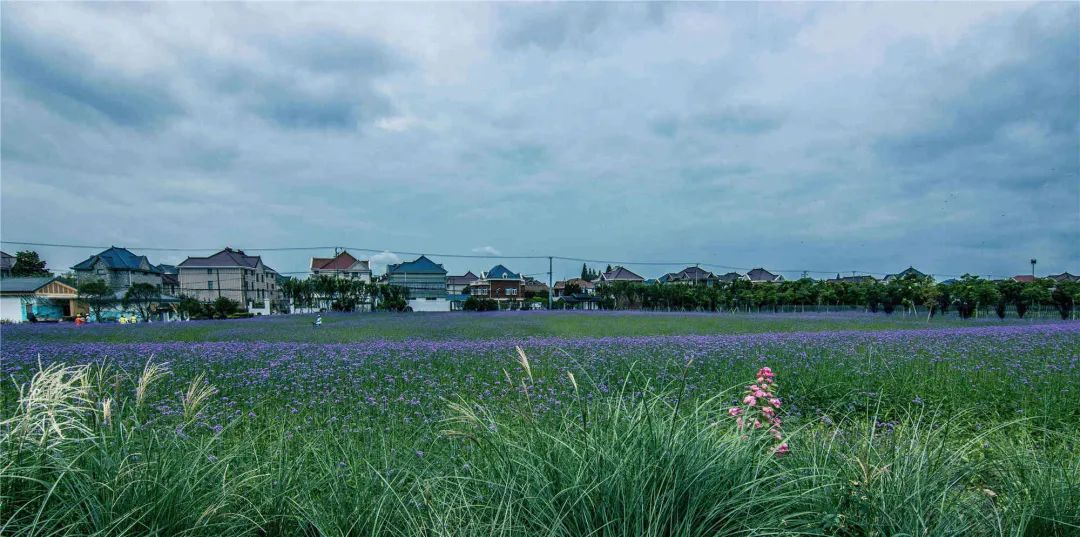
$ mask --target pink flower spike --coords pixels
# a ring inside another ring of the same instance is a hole
[[[743,412],[742,408],[737,407],[731,407],[729,410],[729,415],[735,417],[740,416]]]
[[[773,416],[775,411],[770,407],[764,406],[763,406],[761,410],[762,414],[769,418]]]
[[[756,399],[753,395],[748,395],[743,399],[743,403],[747,405],[752,407],[756,405],[757,400]]]
[[[780,408],[781,406],[781,400],[777,398],[771,398],[773,399],[769,399],[769,403],[774,407],[776,408]]]
[[[776,456],[782,456],[790,452],[790,449],[787,443],[781,443],[776,450]]]
[[[762,424],[759,420],[755,419],[753,424],[753,428],[758,429],[762,428]]]

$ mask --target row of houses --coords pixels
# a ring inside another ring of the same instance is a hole
[[[106,320],[130,313],[119,302],[131,286],[142,283],[158,287],[162,293],[153,310],[157,319],[167,321],[176,318],[176,306],[184,296],[208,303],[222,296],[238,303],[247,311],[259,315],[268,315],[277,311],[291,311],[282,292],[283,277],[256,255],[228,247],[209,256],[187,258],[177,265],[157,264],[124,248],[111,247],[71,266],[75,285],[66,284],[55,277],[11,278],[14,257],[0,251],[2,318],[9,321],[62,318],[87,313],[78,303],[76,287],[88,281],[99,280],[108,283],[117,298],[118,305],[102,315]],[[311,276],[325,276],[398,286],[408,290],[408,307],[413,311],[450,311],[462,309],[470,297],[494,301],[501,310],[525,307],[527,298],[546,298],[550,293],[547,284],[498,263],[486,271],[452,275],[440,264],[423,255],[414,260],[388,265],[383,275],[374,275],[369,261],[342,250],[329,257],[312,257],[309,268]],[[733,272],[717,274],[695,266],[648,279],[623,266],[610,267],[592,281],[576,278],[554,282],[550,295],[565,307],[573,309],[598,309],[597,286],[622,282],[712,286],[743,280],[753,284],[783,282],[785,277],[757,267],[745,273]],[[926,276],[914,267],[879,279],[867,275],[837,276],[826,281],[852,283],[887,282],[910,275]],[[1065,273],[1049,276],[1056,280],[1080,281],[1080,277]],[[1032,276],[1016,276],[1017,281],[1029,281]],[[543,307],[540,301],[532,303],[535,307]]]

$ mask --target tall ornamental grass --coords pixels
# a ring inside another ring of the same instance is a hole
[[[686,376],[630,396],[616,388],[606,395],[585,392],[570,371],[575,398],[556,415],[537,413],[533,401],[544,387],[524,352],[518,354],[519,365],[503,373],[516,392],[515,404],[498,410],[472,400],[447,399],[445,418],[418,437],[324,429],[301,436],[274,417],[256,427],[238,420],[214,431],[192,425],[219,400],[211,380],[199,375],[176,393],[183,410],[169,416],[146,412],[147,400],[164,389],[168,368],[150,363],[134,378],[106,366],[49,366],[20,387],[16,408],[0,425],[0,535],[26,536],[95,535],[283,535],[684,536],[729,535],[930,536],[1064,536],[1080,534],[1080,438],[1075,431],[1043,430],[1033,415],[972,432],[961,414],[922,409],[900,416],[860,410],[805,421],[781,431],[785,449],[778,449],[779,428],[746,426],[746,412],[731,411],[744,386],[707,397],[689,397]],[[783,417],[783,370],[765,385],[748,373],[752,393],[768,388],[769,417]]]

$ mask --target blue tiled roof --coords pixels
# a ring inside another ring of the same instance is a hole
[[[486,275],[487,279],[521,279],[521,275],[509,270],[505,266],[498,264],[491,268]]]
[[[137,256],[125,248],[115,247],[110,248],[90,257],[71,268],[75,270],[90,270],[99,258],[104,261],[107,267],[112,270],[141,270],[141,262],[146,260],[146,256]],[[147,261],[149,267],[149,271],[157,273],[162,272],[158,268]]]
[[[0,293],[32,293],[57,279],[55,276],[46,276],[44,277],[12,277],[0,279]]]
[[[446,274],[447,272],[441,265],[435,263],[423,255],[413,261],[388,265],[387,270],[387,274]]]

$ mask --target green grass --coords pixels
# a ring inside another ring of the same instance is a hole
[[[59,362],[34,378],[7,366],[15,381],[0,389],[6,400],[0,434],[0,535],[252,535],[686,536],[727,535],[928,536],[1080,536],[1080,337],[1072,325],[963,332],[951,320],[931,322],[929,332],[910,332],[927,324],[910,318],[674,315],[523,315],[331,317],[316,335],[303,318],[79,330],[35,327],[4,332],[4,360]],[[777,370],[789,454],[777,457],[773,439],[737,429],[728,410],[763,362]],[[624,341],[578,338],[622,334],[762,332],[856,331],[837,335],[674,340],[647,337]],[[171,371],[149,379],[142,367],[151,353]],[[516,359],[516,338],[557,336],[527,344],[527,367]],[[241,342],[197,345],[139,343],[170,338]],[[107,353],[109,361],[84,360],[70,353]],[[354,341],[348,345],[295,344],[312,341]],[[380,334],[411,342],[386,344]]]

